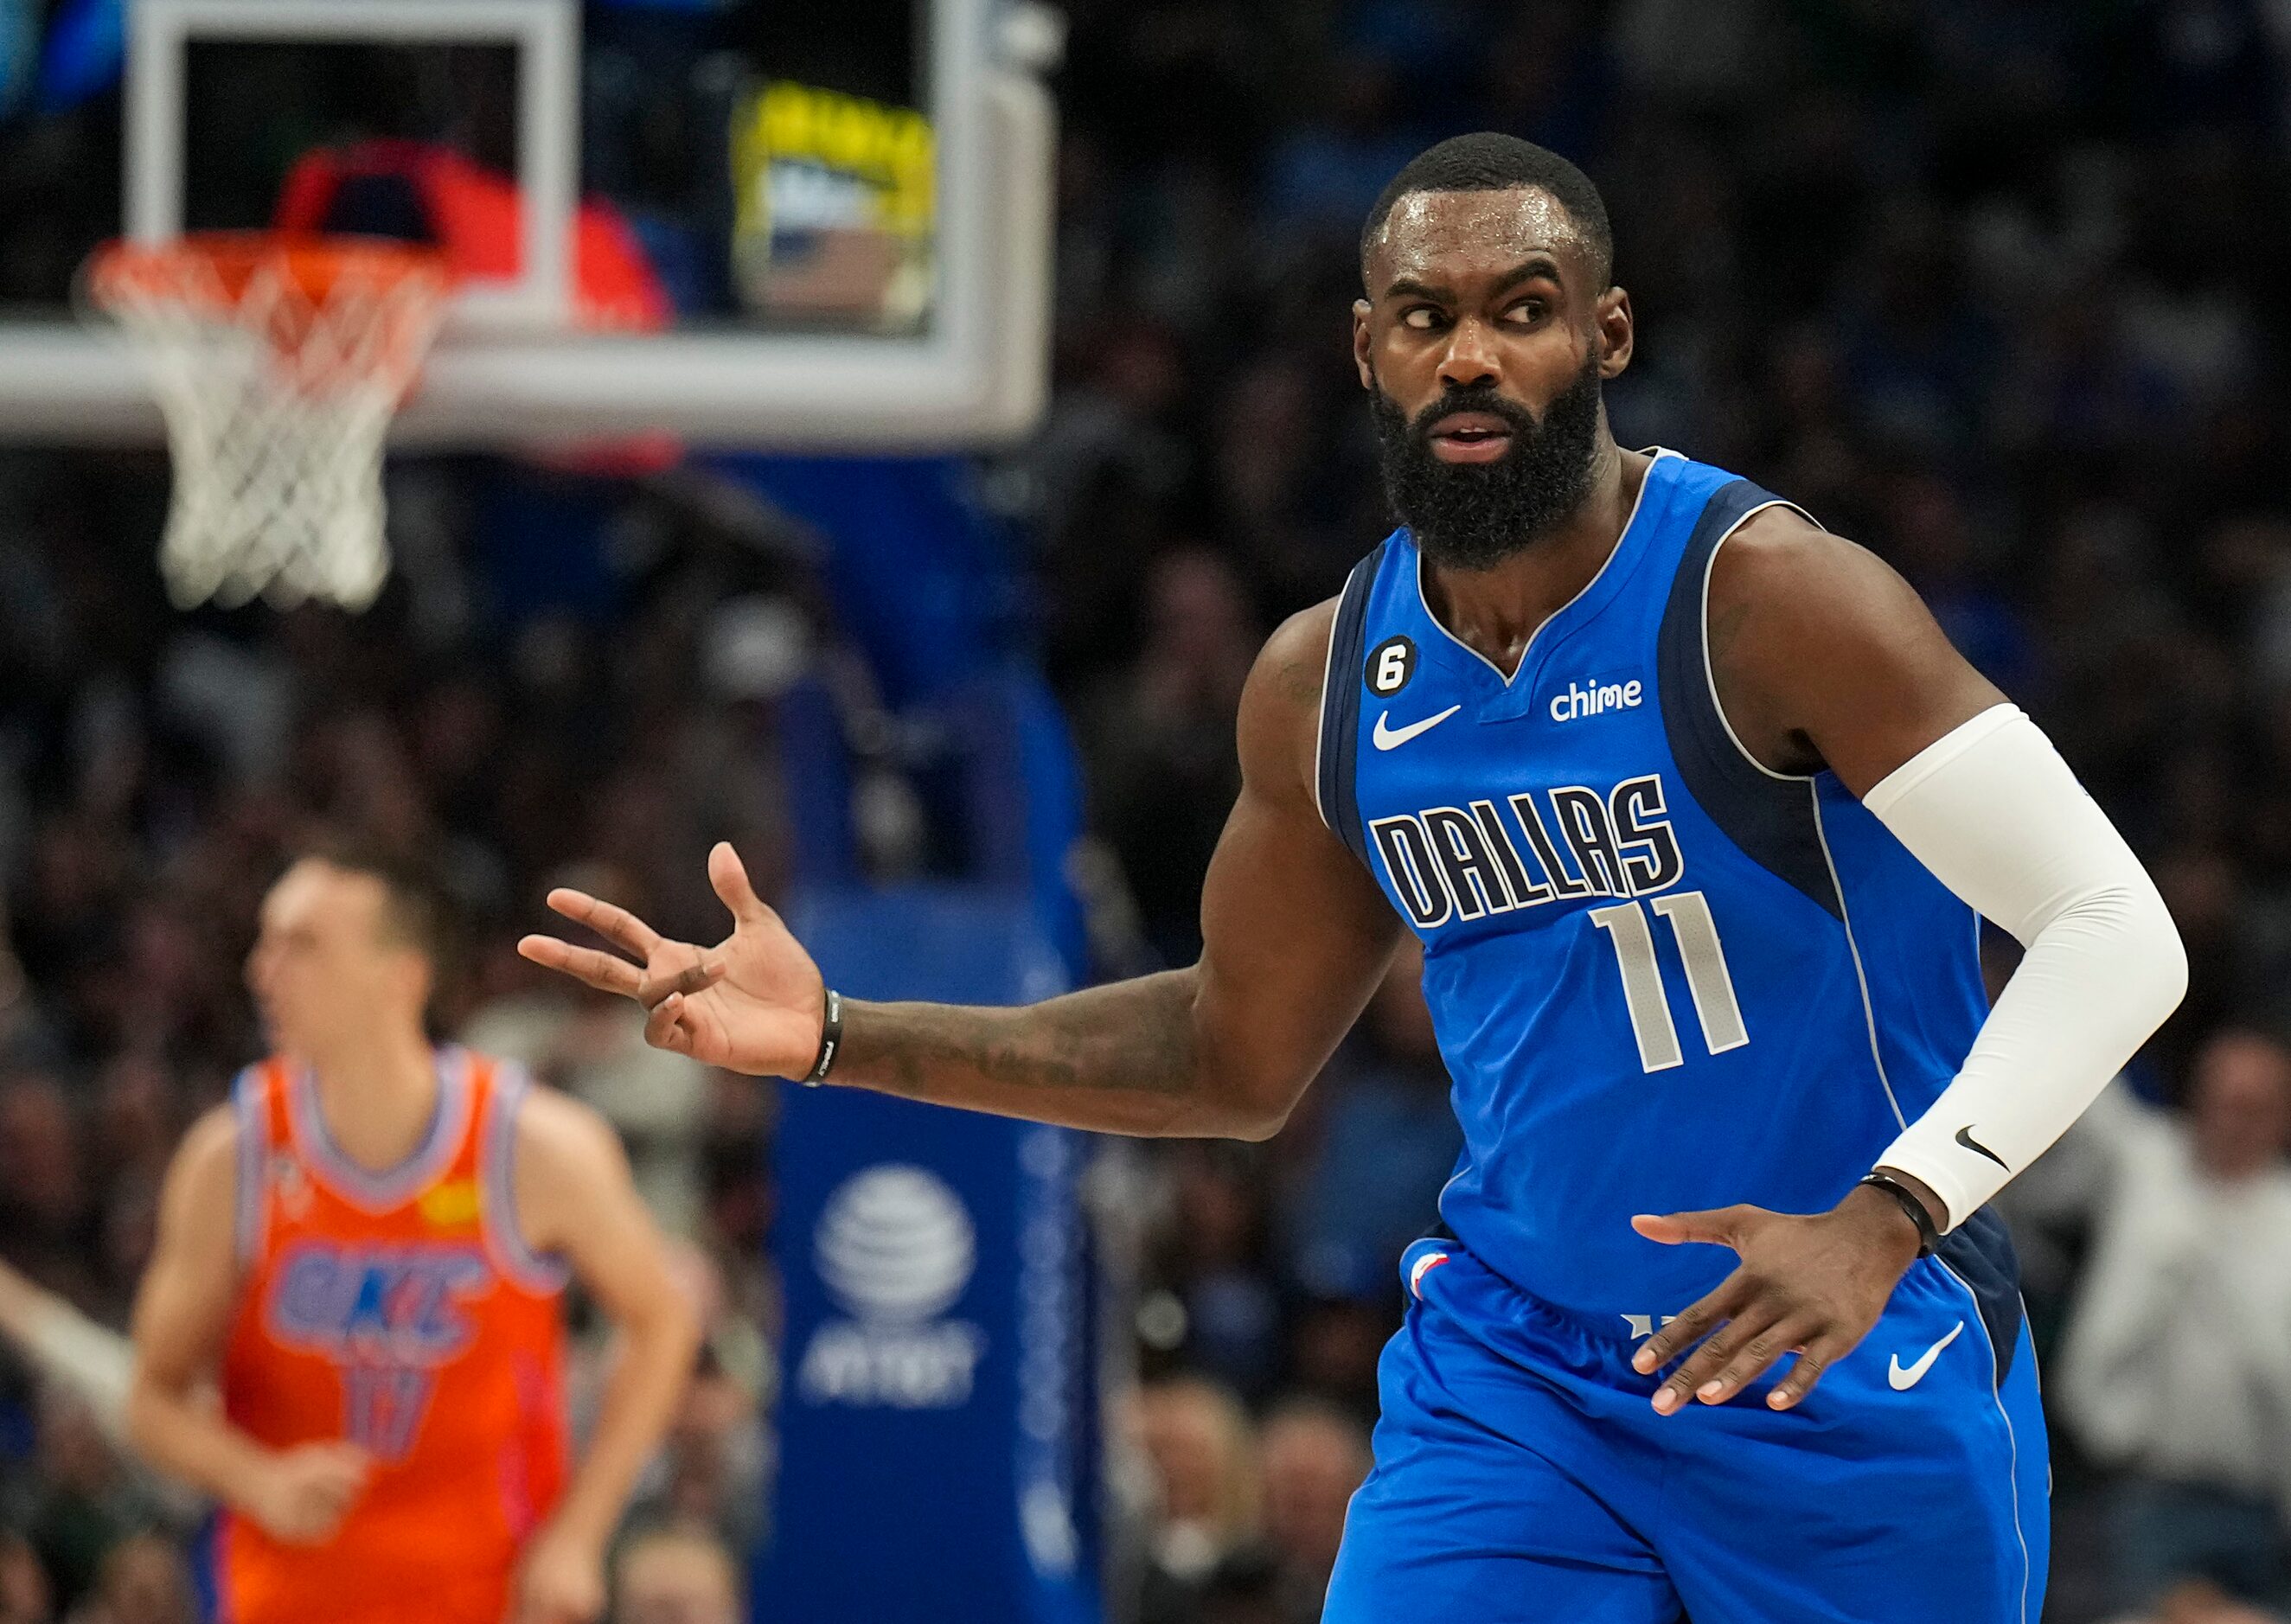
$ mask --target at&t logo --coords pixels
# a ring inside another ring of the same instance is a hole
[[[814,1334],[799,1366],[797,1387],[807,1402],[915,1409],[953,1408],[969,1401],[985,1338],[976,1324],[939,1318],[961,1297],[976,1267],[976,1239],[969,1218],[955,1192],[934,1173],[912,1165],[886,1163],[861,1170],[835,1190],[823,1210],[815,1236],[815,1257],[824,1284],[849,1317],[829,1320]]]

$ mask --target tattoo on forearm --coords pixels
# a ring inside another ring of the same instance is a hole
[[[848,1007],[845,1065],[856,1081],[905,1097],[1033,1114],[1038,1102],[1048,1114],[1064,1116],[1052,1099],[1031,1100],[1022,1096],[1150,1096],[1150,1117],[1161,1118],[1194,1087],[1196,1072],[1190,977],[1170,972],[1073,993],[1021,1009],[911,1003]],[[1096,1107],[1074,1101],[1082,1113],[1132,1114],[1117,1101],[1103,1098]]]

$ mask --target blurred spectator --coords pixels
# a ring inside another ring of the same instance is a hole
[[[1200,883],[1241,782],[1233,730],[1241,693],[1263,635],[1238,578],[1230,564],[1208,549],[1189,546],[1156,561],[1146,582],[1147,642],[1134,669],[1084,705],[1094,819],[1122,858],[1150,938],[1170,963],[1189,962],[1199,952]]]
[[[2024,615],[1993,577],[1994,559],[1983,557],[1973,519],[1957,487],[1935,473],[1907,475],[1894,485],[1889,507],[1888,559],[1916,588],[1954,646],[1990,680],[2009,693],[2026,693],[2034,672],[2033,648]]]
[[[18,1532],[0,1528],[0,1624],[51,1624],[52,1614],[52,1589],[36,1549]]]
[[[1366,1421],[1377,1415],[1379,1403],[1378,1372],[1383,1348],[1398,1326],[1404,1304],[1395,1275],[1391,1290],[1374,1298],[1355,1296],[1306,1299],[1293,1306],[1289,1339],[1290,1391],[1322,1399]]]
[[[1387,181],[1425,144],[1418,133],[1397,117],[1398,76],[1392,61],[1362,52],[1333,62],[1318,86],[1322,106],[1275,148],[1267,163],[1264,205],[1268,224],[1276,232],[1292,236],[1300,250],[1354,241],[1370,207]],[[1404,26],[1398,34],[1421,36],[1420,28]]]
[[[1231,1392],[1197,1378],[1180,1378],[1147,1385],[1136,1396],[1134,1412],[1140,1443],[1158,1491],[1147,1530],[1147,1568],[1139,1624],[1186,1624],[1194,1617],[1204,1588],[1221,1562],[1250,1545],[1259,1527],[1259,1479],[1250,1423]]]
[[[1251,1146],[1189,1141],[1170,1150],[1172,1204],[1155,1272],[1182,1308],[1181,1331],[1186,1355],[1196,1365],[1253,1401],[1267,1395],[1280,1373],[1282,1306],[1270,1260],[1265,1154]]]
[[[155,1533],[140,1533],[116,1544],[105,1557],[92,1594],[69,1615],[68,1624],[195,1624],[199,1616],[191,1575],[182,1552],[170,1540]]]
[[[1319,1617],[1341,1538],[1350,1498],[1366,1476],[1371,1461],[1367,1434],[1361,1423],[1334,1408],[1302,1400],[1277,1409],[1263,1424],[1258,1439],[1264,1497],[1263,1539],[1277,1572],[1283,1624],[1310,1624]]]
[[[18,1061],[26,1056],[39,1040],[39,1010],[28,993],[27,980],[13,948],[13,933],[7,907],[0,900],[0,1065]]]
[[[1222,1561],[1202,1587],[1193,1620],[1198,1624],[1288,1624],[1289,1615],[1284,1601],[1282,1572],[1265,1549],[1252,1546]]]
[[[650,1046],[644,1040],[642,1013],[625,998],[593,992],[565,978],[527,969],[514,971],[519,988],[476,1009],[458,1035],[478,1050],[523,1063],[534,1075],[591,1105],[613,1124],[626,1146],[636,1186],[666,1233],[679,1237],[698,1234],[703,1202],[702,1153],[710,1086],[707,1068],[684,1056]],[[598,865],[553,877],[552,883],[569,885],[645,912],[624,876]]]
[[[2086,1143],[2103,1145],[2107,1162],[2093,1252],[2068,1330],[2060,1382],[2062,1408],[2089,1451],[2126,1472],[2115,1506],[2111,1552],[2120,1604],[2150,1607],[2177,1580],[2205,1579],[2247,1603],[2291,1604],[2291,1169],[2284,1156],[2291,1119],[2291,1049],[2271,1037],[2231,1030],[2211,1038],[2198,1053],[2184,1125],[2112,1092],[2073,1131]]]
[[[750,1549],[763,1533],[765,1460],[755,1395],[732,1379],[705,1350],[662,1452],[647,1472],[631,1507],[629,1519],[633,1524],[666,1524],[711,1531],[734,1549]]]
[[[2279,1624],[2280,1614],[2264,1612],[2235,1599],[2207,1580],[2188,1580],[2175,1585],[2158,1601],[2152,1613],[2135,1624]]]
[[[1395,1298],[1394,1270],[1402,1250],[1436,1224],[1438,1196],[1454,1171],[1463,1139],[1449,1099],[1450,1085],[1421,986],[1422,946],[1411,936],[1404,940],[1375,993],[1352,1045],[1330,1066],[1300,1113],[1310,1120],[1298,1127],[1309,1137],[1302,1179],[1285,1221],[1290,1268],[1307,1293],[1321,1298]]]
[[[634,1535],[622,1548],[615,1562],[613,1624],[736,1624],[744,1617],[738,1572],[731,1554],[718,1537],[704,1527],[674,1524]]]
[[[59,1602],[68,1608],[108,1577],[107,1563],[123,1540],[158,1521],[160,1508],[113,1449],[86,1402],[52,1385],[43,1392],[39,1411],[38,1492],[31,1512],[30,1537],[56,1587]],[[141,1580],[124,1581],[126,1594],[141,1594]]]
[[[69,1100],[54,1076],[28,1071],[0,1083],[0,1250],[39,1283],[85,1299],[94,1290],[86,1256],[88,1200],[80,1162],[78,1125]]]

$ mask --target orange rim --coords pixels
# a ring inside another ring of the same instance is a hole
[[[127,320],[171,310],[205,323],[254,330],[268,343],[285,378],[297,387],[326,390],[365,380],[383,380],[400,391],[411,383],[436,328],[436,315],[453,282],[445,255],[434,249],[379,238],[254,231],[195,233],[158,245],[117,240],[98,250],[89,263],[87,290],[95,305]],[[249,289],[262,277],[282,277],[296,296],[248,301]],[[336,342],[312,343],[323,333]]]
[[[313,304],[323,304],[337,285],[351,280],[373,289],[429,281],[442,296],[451,283],[445,254],[435,249],[380,238],[251,231],[193,233],[158,245],[118,240],[100,248],[90,267],[91,292],[106,307],[126,300],[160,298],[214,306],[218,314],[235,307],[259,270],[278,270]]]

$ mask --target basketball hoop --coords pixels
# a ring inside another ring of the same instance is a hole
[[[450,281],[440,253],[382,239],[251,232],[194,234],[158,245],[117,241],[97,251],[84,275],[88,300],[116,320],[141,355],[167,422],[174,481],[160,559],[172,599],[183,608],[212,599],[233,607],[260,594],[282,608],[311,598],[360,610],[372,603],[389,571],[381,480],[383,438],[438,327]]]

